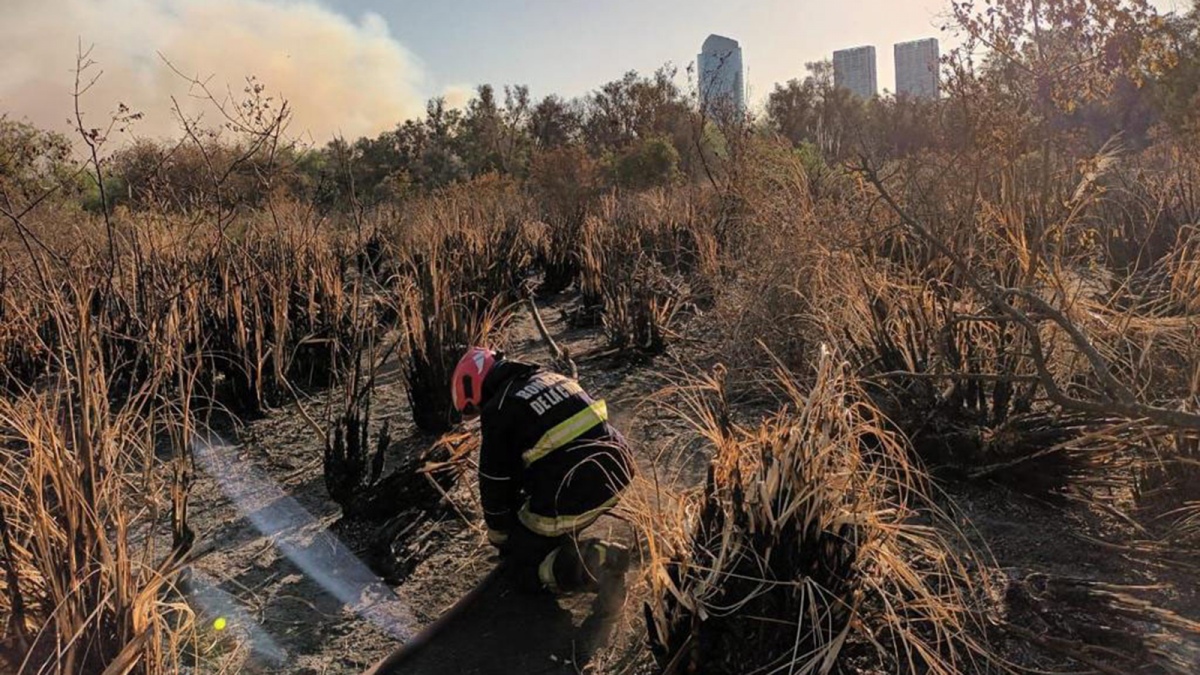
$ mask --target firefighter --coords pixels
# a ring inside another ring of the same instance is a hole
[[[604,591],[609,584],[619,584],[630,561],[627,548],[595,539],[580,539],[579,534],[615,505],[632,477],[633,463],[623,436],[608,423],[605,402],[593,400],[575,381],[540,366],[507,359],[501,354],[482,347],[470,347],[455,369],[451,385],[453,404],[467,418],[479,415],[482,439],[479,463],[479,491],[490,541],[512,565],[523,589],[536,592]]]

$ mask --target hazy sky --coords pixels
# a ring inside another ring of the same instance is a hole
[[[865,44],[876,45],[880,89],[893,89],[892,43],[925,37],[940,37],[946,50],[952,39],[940,31],[949,0],[411,0],[0,0],[0,112],[58,130],[67,129],[77,44],[95,45],[91,55],[105,75],[83,103],[89,124],[99,126],[119,101],[147,114],[135,131],[145,136],[172,136],[179,126],[170,112],[173,97],[191,115],[206,109],[190,95],[187,83],[165,66],[163,56],[187,73],[208,77],[214,91],[241,90],[243,77],[251,74],[293,103],[296,131],[305,130],[321,142],[338,133],[351,137],[376,133],[422,111],[427,97],[441,94],[460,104],[477,84],[529,84],[534,94],[580,95],[632,69],[647,73],[670,61],[684,72],[709,32],[736,38],[742,45],[752,104],[762,101],[776,83],[803,75],[805,62],[829,57],[834,49]],[[1161,10],[1190,4],[1183,0],[1157,0]]]
[[[387,21],[395,36],[420,58],[437,86],[482,82],[530,84],[536,93],[581,94],[632,69],[648,73],[669,60],[682,70],[694,59],[706,35],[715,32],[738,40],[742,46],[752,100],[764,97],[775,83],[804,74],[803,63],[827,57],[837,48],[873,43],[878,49],[880,86],[892,87],[891,44],[902,40],[940,36],[941,15],[949,0],[609,0],[601,2],[580,0],[445,0],[439,2],[372,0],[329,0],[334,8],[351,13],[375,11]]]

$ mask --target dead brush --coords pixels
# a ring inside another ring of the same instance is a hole
[[[669,249],[671,259],[678,260],[681,250],[659,247],[667,237],[661,237],[662,223],[642,218],[619,206],[615,198],[608,198],[600,216],[589,218],[584,227],[580,253],[580,287],[584,308],[598,301],[603,308],[601,315],[608,344],[614,349],[652,355],[664,352],[671,337],[670,326],[687,296],[684,280],[662,263]]]
[[[428,251],[430,256],[422,266],[412,265],[416,281],[400,290],[401,315],[406,330],[405,373],[408,394],[414,421],[418,428],[429,433],[443,433],[450,430],[459,419],[451,404],[450,381],[453,370],[467,347],[476,344],[497,345],[493,335],[498,335],[507,315],[497,300],[482,308],[477,307],[478,299],[456,294],[449,280],[454,273],[447,267],[450,263],[441,257],[441,246],[434,246]]]
[[[629,273],[631,269],[641,277],[635,284],[665,298],[664,294],[677,295],[680,307],[687,303],[710,308],[726,273],[716,232],[715,200],[702,191],[673,188],[648,190],[642,193],[611,194],[599,200],[596,212],[586,218],[580,229],[578,241],[580,308],[568,318],[573,325],[584,326],[602,322],[607,305],[616,294],[611,286],[619,282],[613,277]],[[631,255],[637,256],[633,262],[624,259]]]
[[[524,209],[507,183],[487,180],[446,191],[414,206],[404,244],[408,252],[397,288],[397,303],[406,335],[404,355],[407,390],[417,428],[432,434],[450,431],[458,417],[451,407],[450,374],[467,347],[476,343],[495,346],[523,284],[526,272],[532,264],[540,232],[537,226],[524,218]]]
[[[372,440],[372,402],[381,366],[398,351],[404,339],[403,335],[390,339],[390,346],[384,348],[378,344],[373,330],[363,330],[358,333],[349,348],[353,364],[342,383],[340,401],[335,409],[332,399],[327,410],[323,470],[325,486],[331,498],[341,506],[345,514],[354,518],[364,514],[363,504],[371,499],[370,491],[377,486],[384,470],[385,454],[391,443],[390,420],[386,419],[379,425]]]
[[[532,161],[527,187],[535,202],[539,219],[547,224],[547,235],[538,253],[538,265],[544,273],[538,292],[549,295],[563,291],[576,281],[580,270],[578,253],[580,237],[585,220],[601,193],[601,164],[581,147],[572,145],[536,153]]]
[[[26,280],[0,267],[0,391],[14,393],[30,386],[40,377],[48,372],[52,361],[51,346],[57,343],[54,323],[42,296],[26,285]]]
[[[346,278],[347,262],[332,250],[328,241],[302,230],[275,234],[251,232],[244,243],[230,247],[221,257],[212,260],[209,272],[207,325],[215,364],[226,379],[231,405],[240,411],[252,414],[283,400],[293,379],[318,386],[330,383],[338,370],[348,367],[348,346],[361,322],[370,318],[361,315]]]
[[[694,302],[710,304],[726,271],[716,230],[718,215],[712,194],[699,190],[678,188],[672,189],[658,188],[637,194],[623,195],[619,208],[620,218],[638,223],[644,250],[671,275],[677,275],[686,280],[689,288],[689,299]]]
[[[1175,245],[1165,264],[1170,283],[1170,296],[1174,304],[1193,316],[1200,315],[1200,224],[1181,228]]]
[[[389,423],[385,420],[377,431],[375,439],[371,440],[371,396],[373,384],[360,382],[363,377],[374,377],[361,372],[361,356],[349,380],[342,414],[330,422],[331,429],[327,434],[323,464],[323,473],[326,489],[330,497],[348,513],[354,513],[359,510],[355,505],[365,492],[380,479],[384,466],[384,454],[390,443]]]
[[[110,390],[117,395],[137,390],[156,370],[174,365],[173,346],[180,342],[188,354],[204,354],[205,364],[197,392],[218,399],[236,412],[254,414],[290,395],[292,386],[328,386],[348,364],[348,344],[356,331],[374,323],[373,314],[357,301],[347,268],[353,253],[338,247],[335,235],[320,230],[297,205],[279,204],[271,223],[252,215],[235,223],[240,231],[218,233],[183,217],[134,217],[117,225],[129,236],[117,240],[113,252],[121,262],[108,272],[108,250],[89,246],[78,251],[79,262],[101,291],[91,296],[89,310],[96,327],[105,366],[115,380]],[[67,297],[68,287],[42,286],[28,269],[12,280],[29,300],[8,326],[35,337],[24,347],[52,353],[60,338],[48,331],[39,299]],[[196,245],[196,239],[206,240],[218,238],[211,249]]]
[[[935,281],[912,279],[905,270],[885,265],[869,266],[853,258],[844,258],[838,269],[828,271],[823,280],[829,287],[817,312],[829,339],[843,338],[850,359],[870,396],[928,463],[968,478],[994,480],[1033,494],[1069,493],[1094,495],[1116,486],[1119,475],[1127,475],[1136,456],[1128,450],[1144,440],[1146,429],[1115,414],[1063,411],[1044,403],[1034,363],[1029,356],[1028,336],[1017,326],[988,310],[988,304],[970,292]],[[1058,347],[1052,368],[1067,381],[1078,377],[1084,368],[1050,328],[1041,339]]]
[[[143,415],[159,389],[149,383],[114,407],[98,332],[89,309],[95,289],[75,287],[75,303],[55,302],[55,317],[61,334],[72,337],[56,347],[60,360],[53,383],[46,389],[0,399],[0,437],[6,449],[0,457],[0,539],[4,549],[3,588],[0,594],[0,616],[5,616],[5,637],[0,646],[0,661],[9,673],[158,672],[177,672],[193,627],[191,609],[165,598],[179,568],[183,551],[158,547],[161,510],[171,502],[172,483],[155,457],[153,421],[170,424],[175,415],[165,408],[159,417]]]
[[[1162,280],[1160,262],[1174,250],[1178,252],[1180,241],[1192,238],[1200,218],[1200,161],[1197,161],[1194,143],[1178,137],[1175,143],[1157,144],[1126,157],[1102,179],[1107,196],[1100,204],[1099,222],[1104,226],[1096,229],[1096,235],[1104,249],[1105,264],[1119,276],[1130,274],[1145,275],[1155,282]]]
[[[667,349],[669,328],[683,296],[682,288],[644,249],[637,229],[620,227],[599,219],[590,219],[585,225],[581,257],[580,287],[586,304],[591,293],[598,293],[603,309],[600,314],[608,344],[612,349],[633,351],[647,354],[660,354]]]
[[[976,603],[985,590],[969,547],[957,550],[950,544],[954,526],[929,502],[926,478],[911,461],[901,438],[893,433],[836,357],[828,353],[821,358],[812,388],[805,392],[784,370],[775,373],[788,401],[779,411],[751,429],[731,422],[719,376],[697,383],[686,415],[715,451],[705,487],[689,496],[684,522],[660,521],[648,529],[650,600],[645,609],[651,647],[661,673],[827,673],[836,669],[942,673],[977,672],[992,661],[978,642]]]
[[[1192,556],[1200,555],[1200,433],[1177,430],[1149,447],[1158,453],[1145,452],[1135,468],[1134,498],[1139,519],[1169,549],[1183,552]],[[1182,403],[1182,409],[1189,411],[1200,410],[1200,399],[1193,398]]]
[[[720,337],[715,351],[728,366],[730,387],[739,394],[760,395],[763,371],[769,372],[776,365],[766,356],[768,352],[796,372],[811,372],[819,343],[826,338],[814,312],[820,302],[831,299],[822,277],[842,270],[841,250],[857,240],[863,225],[836,210],[851,208],[852,199],[838,199],[835,210],[823,201],[814,203],[812,183],[797,153],[788,148],[772,147],[753,141],[747,166],[739,176],[737,208],[720,209],[718,203],[704,206],[705,219],[714,222],[721,273],[711,277],[718,292],[706,319],[710,332]]]
[[[464,184],[450,187],[408,205],[395,236],[397,250],[409,261],[401,275],[413,278],[414,266],[433,262],[435,252],[442,257],[454,290],[464,296],[474,309],[481,310],[498,297],[505,302],[519,297],[533,269],[539,253],[546,245],[545,225],[531,217],[532,206],[513,181],[492,175],[487,175]]]
[[[359,495],[354,504],[354,510],[346,513],[354,517],[382,523],[373,533],[370,546],[370,561],[374,568],[392,583],[401,583],[446,532],[440,525],[443,515],[454,511],[462,521],[469,524],[473,522],[449,494],[456,484],[469,471],[471,454],[478,452],[480,440],[478,433],[453,431],[440,437],[431,445],[407,454],[387,476]]]
[[[1093,581],[1034,574],[1012,583],[1005,593],[1010,618],[1003,629],[1020,641],[1033,644],[1104,673],[1157,672],[1181,675],[1193,673],[1200,656],[1200,623],[1159,606],[1146,598],[1154,592],[1165,590],[1165,586],[1123,586]]]
[[[437,533],[438,516],[451,505],[448,494],[465,470],[467,456],[478,443],[476,434],[446,434],[430,447],[422,449],[411,447],[385,475],[387,453],[391,447],[390,420],[386,419],[373,430],[372,403],[379,367],[410,337],[403,331],[390,348],[378,350],[370,336],[365,335],[354,347],[355,364],[343,386],[343,399],[337,415],[329,421],[324,458],[324,478],[327,491],[339,505],[348,520],[381,523],[372,534],[367,554],[367,564],[391,583],[401,583],[417,564]]]

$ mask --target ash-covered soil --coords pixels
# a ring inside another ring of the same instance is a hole
[[[402,539],[407,568],[400,583],[392,586],[372,572],[380,524],[350,521],[327,493],[322,475],[323,427],[335,389],[274,410],[264,418],[214,435],[207,447],[197,450],[197,478],[193,487],[191,521],[204,554],[194,563],[189,586],[191,602],[201,616],[196,672],[350,673],[363,671],[434,620],[487,574],[495,563],[482,531],[473,474],[470,470],[448,494],[450,499]],[[570,597],[558,602],[520,598],[500,583],[412,667],[415,673],[608,672],[597,668],[640,652],[640,607],[631,588],[625,614],[610,625],[592,625],[590,596]],[[604,352],[601,329],[569,329],[564,319],[562,301],[544,305],[542,315],[555,339],[578,358],[581,382],[595,395],[607,399],[611,418],[641,449],[659,447],[661,413],[643,402],[664,383],[652,365],[617,362]],[[394,359],[383,367],[374,392],[372,429],[389,419],[393,441],[386,455],[385,476],[405,453],[421,452],[437,439],[417,433],[410,420],[402,375]],[[516,358],[549,362],[550,356],[528,316],[520,315],[509,332],[509,353]],[[595,533],[634,543],[632,527],[608,517],[592,527]],[[697,455],[690,476],[702,475],[704,457]]]
[[[192,647],[196,672],[361,673],[428,625],[485,577],[495,564],[481,526],[473,475],[469,470],[442,504],[401,538],[406,561],[400,583],[391,585],[371,571],[379,525],[347,521],[327,494],[322,477],[323,426],[332,391],[278,409],[266,417],[222,434],[197,456],[198,474],[192,496],[192,524],[204,553],[194,564],[190,581],[191,603],[201,616],[200,641]],[[1066,634],[1072,623],[1054,607],[1039,603],[1042,575],[1144,587],[1143,596],[1186,617],[1200,617],[1195,568],[1161,560],[1153,553],[1111,543],[1137,540],[1137,533],[1117,516],[1067,501],[1053,502],[1024,496],[996,484],[944,482],[944,505],[978,548],[993,557],[999,571],[994,579],[1002,612],[1035,634]],[[623,611],[609,624],[592,620],[590,595],[554,600],[523,598],[502,582],[494,586],[404,671],[420,674],[555,673],[651,673],[641,616],[642,592],[634,569]],[[708,452],[701,443],[685,442],[689,430],[651,398],[678,373],[678,364],[695,361],[711,364],[720,358],[705,341],[705,319],[697,320],[670,355],[639,363],[606,356],[601,329],[571,329],[563,318],[572,301],[563,297],[543,304],[542,314],[552,335],[576,357],[584,387],[607,400],[612,420],[630,437],[643,467],[658,466],[657,480],[679,486],[697,485],[704,475]],[[395,361],[385,367],[374,392],[374,423],[390,419],[393,434],[384,475],[406,454],[427,449],[435,439],[417,434],[411,425],[401,374]],[[1060,655],[1050,655],[1029,637],[998,631],[988,637],[1015,666],[1076,671],[1081,666]],[[518,358],[548,362],[550,357],[528,316],[520,316],[510,332],[509,353]],[[631,525],[608,517],[594,531],[637,545]],[[755,416],[754,404],[746,404],[747,417]],[[864,672],[847,663],[846,672]]]

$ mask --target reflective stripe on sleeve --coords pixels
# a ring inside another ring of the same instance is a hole
[[[522,458],[526,466],[530,465],[555,450],[569,443],[597,425],[607,421],[607,411],[605,401],[601,400],[590,405],[547,431],[532,448],[523,453]]]

